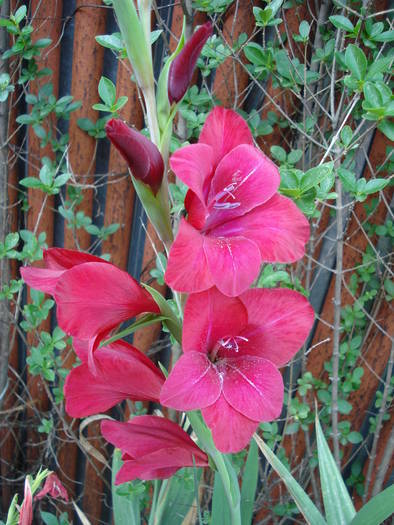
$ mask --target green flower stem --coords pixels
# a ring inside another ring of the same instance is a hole
[[[211,433],[202,420],[198,412],[195,411],[186,413],[200,444],[207,454],[211,457],[215,464],[221,478],[228,502],[231,518],[231,525],[241,525],[240,502],[240,491],[237,477],[232,466],[227,458],[217,450],[212,439]]]
[[[161,484],[161,480],[154,480],[153,483],[153,492],[151,508],[150,512],[149,517],[148,525],[153,525],[155,520],[156,511],[159,495],[159,489]]]

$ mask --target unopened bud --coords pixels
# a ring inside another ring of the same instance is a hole
[[[168,78],[168,96],[170,104],[179,102],[184,96],[192,78],[193,72],[202,49],[207,40],[212,34],[213,29],[211,23],[207,22],[196,31],[188,41],[180,52],[173,61],[170,66]]]
[[[127,162],[133,176],[137,179],[150,186],[155,195],[160,188],[164,172],[164,163],[160,152],[154,143],[142,134],[130,127],[120,119],[110,119],[107,123],[105,128],[107,136],[115,147]]]

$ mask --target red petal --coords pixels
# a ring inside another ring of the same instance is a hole
[[[221,391],[221,380],[215,368],[206,356],[201,353],[192,351],[185,354],[178,360],[162,388],[160,396],[160,401],[162,405],[181,410],[192,410],[208,406],[215,402],[219,396]]]
[[[219,292],[215,287],[197,294],[190,295],[185,305],[182,348],[184,352],[194,351],[208,353],[221,338],[238,335],[247,325],[247,311],[239,299],[235,297],[228,297]]]
[[[165,275],[165,279],[168,285],[175,290],[183,292],[197,292],[208,289],[213,286],[213,281],[208,270],[207,262],[203,247],[203,236],[182,218],[177,236],[171,248]]]
[[[248,313],[249,325],[241,334],[248,341],[240,340],[240,350],[245,354],[250,354],[266,358],[279,367],[286,364],[300,348],[305,341],[314,323],[314,312],[312,307],[304,296],[297,292],[289,289],[253,289],[245,292],[240,298],[247,308]]]
[[[192,144],[179,149],[170,157],[170,166],[175,175],[185,183],[199,198],[204,204],[206,201],[209,184],[213,170],[213,160],[214,152],[210,146],[203,144]]]
[[[125,272],[110,264],[98,263],[86,263],[74,267],[64,273],[56,286],[55,297],[57,304],[57,315],[59,326],[68,334],[84,339],[89,339],[100,333],[107,332],[122,322],[144,312],[150,312],[159,313],[159,308],[149,294],[131,277]]]
[[[258,245],[261,253],[262,260],[266,262],[279,262],[286,263],[293,262],[303,257],[305,250],[305,245],[309,239],[310,229],[308,221],[294,203],[289,199],[280,195],[275,195],[272,199],[241,217],[232,220],[214,229],[214,235],[233,236],[242,235],[251,239]]]
[[[233,409],[225,399],[222,394],[219,399],[212,405],[202,410],[202,414],[206,423],[211,430],[213,439],[218,450],[224,453],[235,453],[240,451],[248,445],[253,434],[256,430],[258,426],[258,422],[249,419]]]
[[[187,222],[195,228],[201,230],[204,226],[207,214],[207,210],[206,207],[192,190],[188,190],[186,194],[185,201],[184,205],[188,215],[187,218]]]
[[[62,248],[50,248],[44,251],[43,256],[46,268],[56,270],[66,270],[71,268],[74,266],[88,262],[98,262],[110,264],[105,260],[87,253],[75,250],[71,250]]]
[[[226,358],[221,365],[218,365],[218,369],[223,372],[223,395],[231,406],[236,410],[252,420],[259,421],[270,421],[278,417],[281,413],[283,402],[284,389],[282,377],[277,368],[268,360],[253,356],[245,356],[237,358]]]
[[[57,284],[59,279],[65,271],[63,270],[57,270],[41,268],[29,267],[21,267],[20,272],[23,279],[31,288],[53,295]]]
[[[249,145],[240,145],[227,154],[220,162],[212,179],[208,200],[209,215],[204,230],[212,229],[220,224],[241,216],[270,199],[279,187],[280,179],[278,169],[274,163],[259,150]]]
[[[231,296],[237,296],[246,290],[252,283],[259,273],[261,262],[261,256],[258,246],[252,241],[244,237],[233,237],[229,238],[204,236],[204,250],[206,257],[208,267],[214,283],[219,290],[226,295]]]
[[[164,381],[164,376],[144,354],[124,341],[117,342],[97,350],[95,354],[96,373],[93,373],[86,362],[72,369],[66,379],[64,390],[66,401],[66,411],[72,417],[83,417],[105,411],[114,406],[125,399],[158,401],[161,387]]]
[[[211,111],[206,120],[199,138],[199,143],[207,144],[212,147],[215,155],[214,162],[215,167],[224,156],[237,146],[241,144],[248,144],[253,145],[253,136],[245,120],[239,115],[232,110],[217,106]]]
[[[206,461],[206,454],[193,442],[188,434],[177,424],[165,418],[156,416],[146,415],[135,417],[126,423],[114,422],[116,421],[103,420],[101,424],[101,430],[104,437],[110,442],[122,450],[123,454],[127,454],[129,459],[139,458],[160,450],[168,448],[176,448],[185,450],[194,455],[197,461],[201,463]]]

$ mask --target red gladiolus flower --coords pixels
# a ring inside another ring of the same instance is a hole
[[[30,484],[26,477],[24,488],[24,499],[20,511],[18,525],[31,525],[33,520],[33,501],[31,489]]]
[[[88,354],[88,341],[73,339],[74,348],[78,356],[84,363],[72,369],[66,379],[64,390],[67,413],[72,417],[84,417],[105,411],[126,399],[149,401],[158,401],[165,378],[161,371],[140,351],[126,342],[120,340],[96,350],[95,355],[96,371],[92,373],[86,361]]]
[[[155,144],[139,132],[129,126],[120,119],[110,119],[106,124],[105,129],[107,136],[126,161],[134,177],[139,180],[150,186],[155,195],[160,188],[164,172],[164,163],[161,155]]]
[[[67,502],[69,501],[69,499],[67,491],[56,474],[52,472],[45,480],[44,486],[41,490],[35,497],[38,501],[44,497],[48,494],[54,499],[60,498]]]
[[[213,29],[211,23],[207,22],[198,29],[187,42],[183,48],[170,65],[168,77],[168,96],[170,104],[179,102],[184,96],[192,78],[197,61],[206,42],[212,34]]]
[[[232,110],[216,107],[207,118],[198,143],[181,148],[171,156],[170,165],[175,174],[190,188],[186,196],[185,205],[188,215],[187,220],[182,219],[177,237],[171,249],[165,276],[167,282],[174,290],[192,293],[203,291],[215,285],[225,295],[236,296],[245,291],[257,276],[262,262],[294,262],[304,255],[305,244],[309,237],[309,223],[291,200],[277,193],[280,181],[279,173],[275,164],[253,145],[253,138],[245,121]]]
[[[101,431],[106,440],[122,450],[124,463],[116,477],[116,485],[138,478],[148,480],[169,478],[179,469],[192,466],[203,467],[208,466],[208,457],[192,440],[186,432],[178,425],[164,418],[155,416],[137,416],[126,423],[104,420],[101,424]]]
[[[282,408],[284,388],[282,378],[278,368],[286,364],[303,344],[313,324],[314,316],[312,308],[304,296],[290,289],[252,289],[235,298],[224,296],[215,287],[207,291],[189,296],[185,309],[183,337],[183,354],[168,377],[161,391],[160,400],[163,405],[185,411],[199,409],[212,432],[216,447],[223,452],[237,452],[245,447],[260,422],[273,420],[279,416]]]
[[[27,284],[42,291],[52,294],[57,304],[57,318],[60,328],[69,335],[89,341],[89,363],[94,371],[93,353],[102,339],[121,323],[144,312],[160,313],[160,309],[147,291],[132,277],[112,264],[95,257],[72,250],[53,249],[44,251],[44,258],[47,268],[43,269],[39,268],[27,267],[21,269],[22,276]]]

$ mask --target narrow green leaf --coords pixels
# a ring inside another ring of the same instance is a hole
[[[201,469],[193,468],[184,468],[171,478],[168,485],[166,494],[163,502],[157,505],[164,505],[164,509],[160,512],[160,525],[181,525],[194,503],[195,497],[195,483],[193,474],[193,470],[195,470],[197,485],[201,476]]]
[[[258,478],[258,448],[256,442],[252,440],[249,447],[248,455],[242,477],[241,498],[241,521],[243,525],[250,525],[252,522],[254,502]]]
[[[115,481],[116,475],[123,463],[121,459],[121,452],[119,449],[115,449],[113,454],[112,467],[112,478],[111,482],[112,490],[112,498],[114,521],[114,525],[140,525],[141,521],[140,512],[140,497],[136,494],[134,495],[122,496],[117,493],[117,488],[115,485]]]
[[[162,315],[152,314],[145,314],[131,325],[123,330],[122,330],[100,344],[100,347],[106,346],[109,344],[135,332],[137,330],[143,327],[146,327],[157,322],[161,321],[168,320],[168,317]],[[89,233],[96,234],[94,230],[89,230],[89,226],[85,228]]]
[[[212,504],[211,523],[217,525],[228,525],[232,522],[230,513],[228,500],[226,495],[220,475],[217,471],[215,474],[213,492],[212,500]]]
[[[288,470],[265,443],[257,434],[254,434],[254,439],[267,460],[283,481],[294,500],[301,513],[302,513],[308,525],[327,525],[326,521],[312,501]]]
[[[323,498],[326,516],[328,525],[349,525],[356,513],[353,504],[345,484],[336,464],[323,433],[317,415],[316,417],[316,429],[318,456],[318,460]]]
[[[379,35],[378,35],[374,37],[374,41],[381,42],[389,42],[394,40],[394,30],[391,30],[380,33]]]
[[[365,55],[360,48],[353,44],[349,44],[346,50],[345,55],[345,61],[346,65],[354,77],[358,80],[363,80],[365,76],[367,68],[368,63]]]
[[[166,320],[166,324],[171,333],[177,341],[181,344],[182,340],[182,329],[181,324],[177,318],[171,307],[167,302],[163,296],[155,289],[146,284],[142,283],[142,284],[152,296],[155,301],[159,307],[162,315]]]
[[[363,506],[353,519],[350,525],[378,525],[391,516],[394,512],[394,485],[392,485],[374,497]]]

